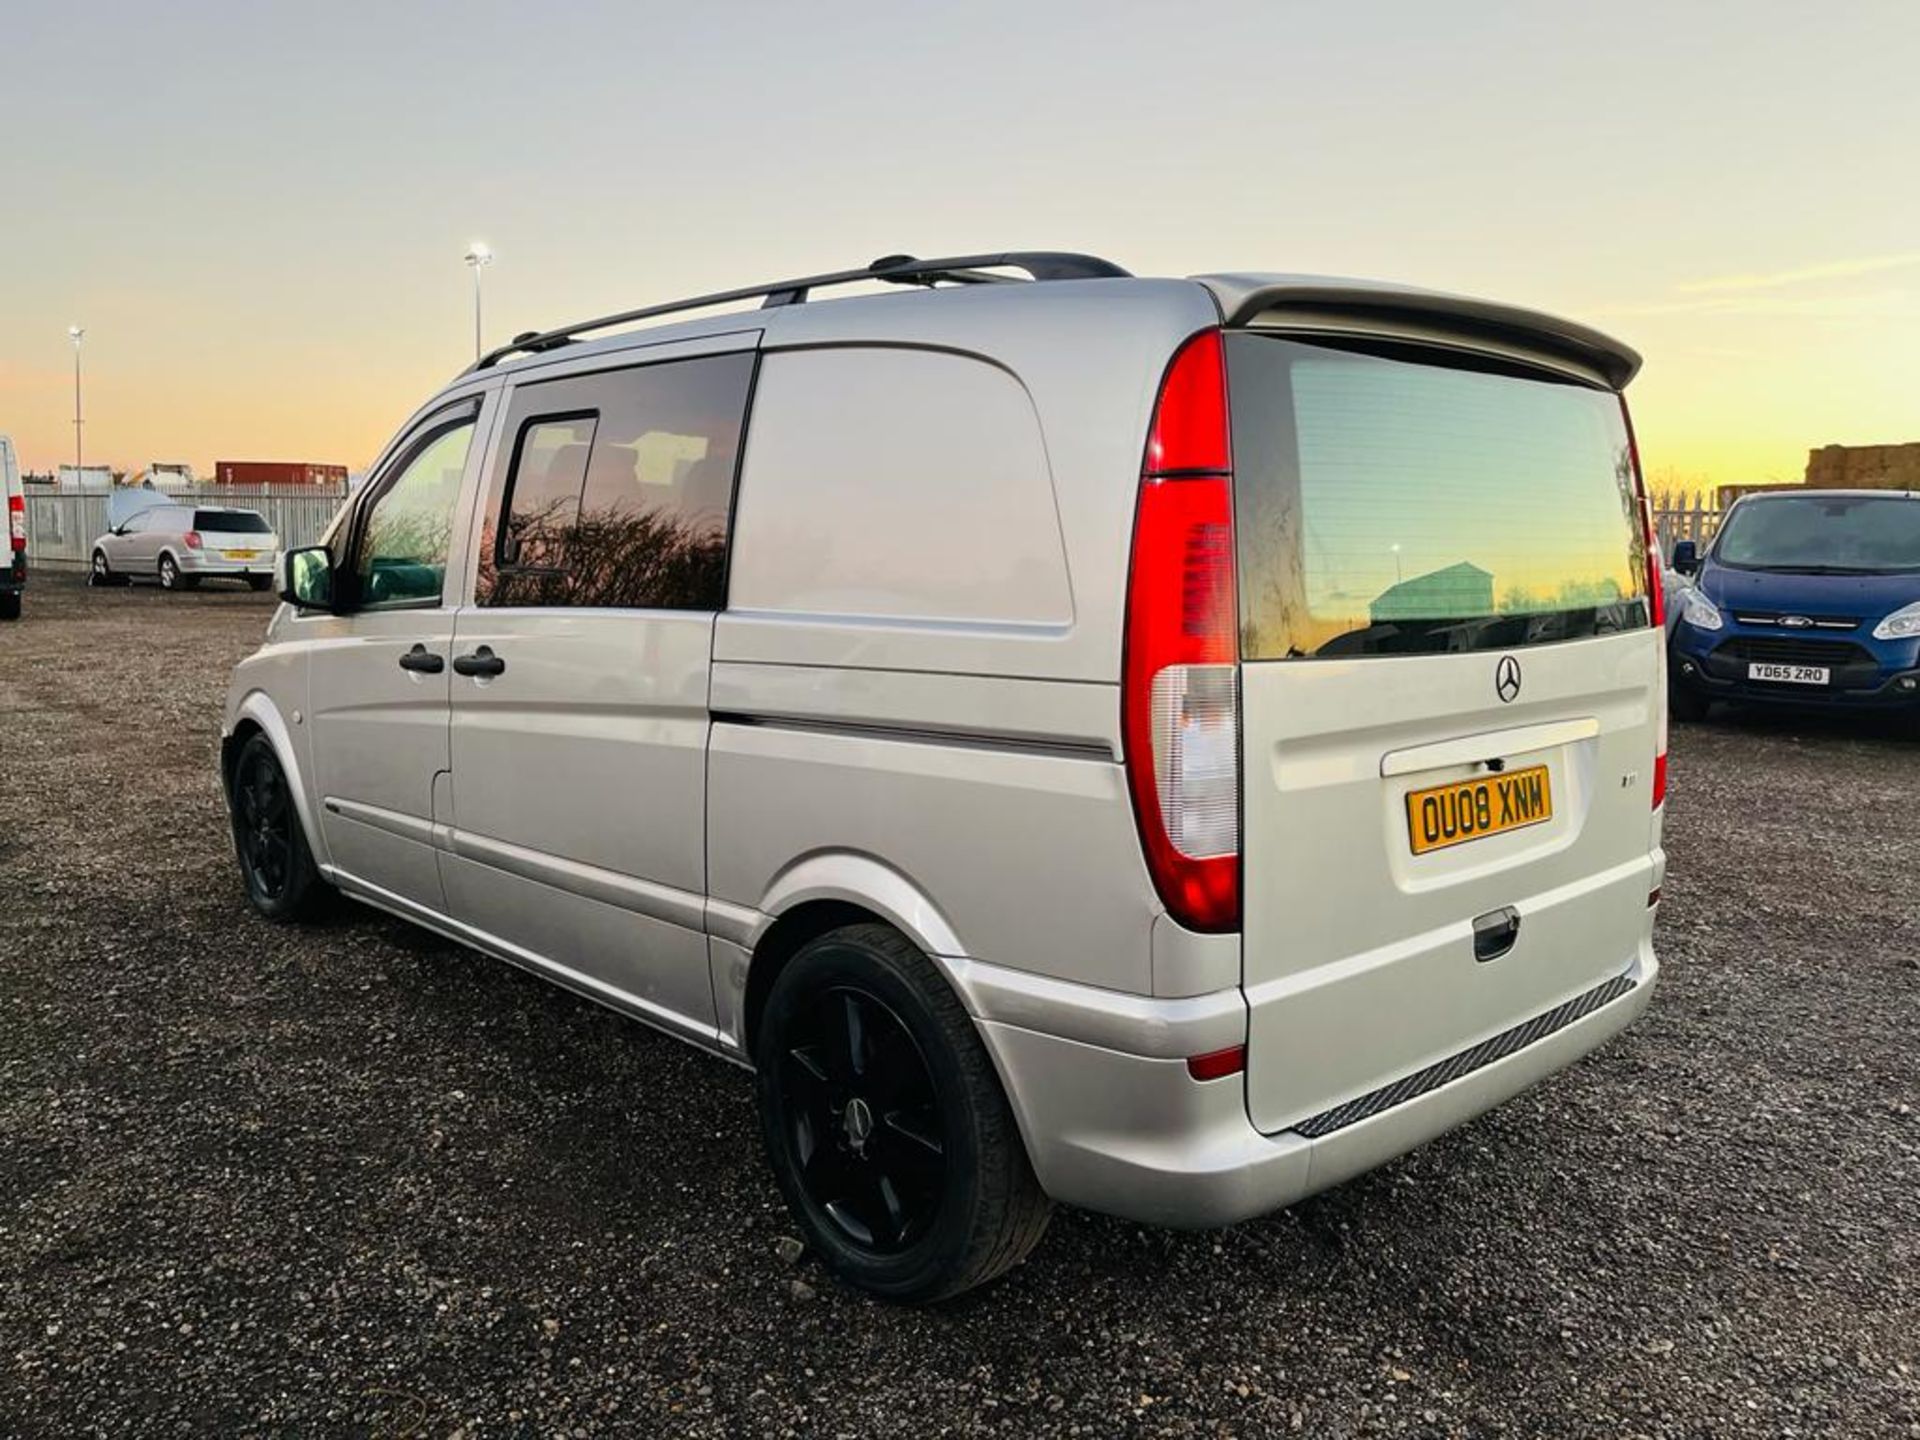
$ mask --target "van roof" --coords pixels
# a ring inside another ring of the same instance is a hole
[[[1894,488],[1880,488],[1866,487],[1840,488],[1808,487],[1800,486],[1750,492],[1737,498],[1736,505],[1788,499],[1825,498],[1852,499],[1885,498],[1920,500],[1920,491]]]
[[[997,306],[1013,291],[1035,298],[1094,287],[1139,290],[1176,285],[1203,289],[1220,323],[1230,326],[1283,322],[1330,330],[1350,324],[1369,330],[1437,326],[1544,354],[1594,372],[1615,388],[1623,388],[1639,370],[1642,358],[1631,347],[1583,324],[1524,307],[1386,282],[1312,275],[1253,272],[1213,273],[1177,280],[1136,277],[1109,260],[1067,252],[1009,252],[928,260],[889,255],[857,269],[806,276],[663,302],[519,336],[477,360],[461,379],[494,369],[520,369],[668,340],[767,327],[804,304],[811,340],[836,327],[828,317],[844,318],[852,332],[873,312],[848,300],[880,302],[925,316],[930,311],[906,297],[842,296],[824,302],[812,299],[814,291],[875,282],[911,286],[922,301],[938,295],[941,305],[989,290]],[[755,299],[762,301],[757,310],[674,320],[589,341],[583,335]],[[1032,278],[1023,282],[1000,271],[1023,270]]]

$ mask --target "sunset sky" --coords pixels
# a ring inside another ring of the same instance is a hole
[[[1888,3],[1297,3],[849,5],[11,3],[0,22],[5,81],[0,187],[0,426],[34,470],[72,460],[70,322],[86,325],[87,459],[132,469],[154,460],[301,459],[364,466],[410,409],[472,357],[467,242],[484,238],[499,256],[486,276],[489,338],[707,289],[856,264],[885,253],[1050,248],[1093,250],[1146,275],[1240,268],[1364,275],[1495,296],[1575,316],[1622,336],[1648,357],[1632,394],[1645,466],[1656,484],[1798,478],[1809,445],[1920,441],[1920,4]]]

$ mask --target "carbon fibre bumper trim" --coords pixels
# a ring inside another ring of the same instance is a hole
[[[1628,974],[1619,975],[1551,1010],[1535,1016],[1476,1045],[1368,1093],[1317,1114],[1287,1128],[1310,1138],[1320,1138],[1400,1105],[1505,1058],[1587,1016],[1632,991],[1638,982]]]

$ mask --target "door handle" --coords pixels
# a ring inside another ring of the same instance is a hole
[[[503,673],[507,663],[484,644],[471,653],[455,657],[452,662],[455,672],[461,675],[480,678],[497,676]]]
[[[414,672],[428,674],[439,674],[445,669],[445,661],[443,656],[428,651],[423,644],[416,643],[406,652],[400,656],[398,662],[401,668]]]
[[[1520,915],[1513,907],[1508,906],[1477,917],[1472,923],[1474,953],[1477,961],[1484,962],[1499,958],[1510,950],[1515,942],[1520,924]]]

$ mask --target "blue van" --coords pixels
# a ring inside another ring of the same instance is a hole
[[[1863,709],[1907,708],[1920,715],[1920,492],[1835,490],[1778,492],[1746,496],[1732,507],[1704,556],[1688,541],[1676,543],[1670,564],[1692,582],[1673,599],[1681,611],[1672,632],[1669,693],[1672,710],[1679,719],[1703,719],[1714,700]]]

